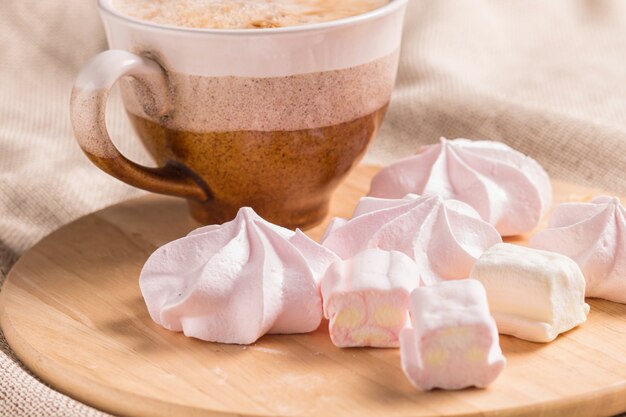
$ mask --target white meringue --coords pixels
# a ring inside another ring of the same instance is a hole
[[[350,220],[346,222],[334,222],[322,244],[336,253],[343,259],[347,259],[368,248],[376,248],[389,251],[396,250],[404,253],[415,260],[419,267],[421,278],[427,286],[442,280],[467,278],[472,267],[478,257],[489,247],[502,241],[495,228],[482,220],[476,211],[466,204],[455,200],[444,200],[441,196],[433,195],[419,197],[415,195],[408,195],[402,199],[381,199],[368,197],[362,198]]]
[[[590,306],[585,303],[585,281],[578,265],[568,257],[557,253],[503,243],[494,246],[488,250],[478,259],[471,272],[470,277],[481,282],[485,287],[491,313],[496,320],[499,332],[534,342],[551,342],[561,333],[568,331],[586,321]]]
[[[408,324],[408,301],[410,292],[420,284],[418,267],[412,259],[403,253],[395,251],[388,252],[376,249],[368,249],[345,261],[340,260],[331,264],[321,282],[321,290],[323,299],[324,315],[329,321],[329,334],[334,345],[340,347],[370,346],[375,347],[398,347],[400,331]]]
[[[493,141],[472,141],[465,139],[448,140],[441,137],[441,143],[424,147],[417,155],[399,161],[383,169],[372,181],[369,195],[374,197],[391,198],[400,198],[408,193],[423,194],[438,194],[447,199],[456,199],[464,202],[476,209],[483,219],[496,227],[502,236],[509,236],[525,233],[534,229],[551,204],[552,198],[552,189],[549,177],[543,168],[534,160],[502,143]]]
[[[219,226],[209,226],[201,228],[156,250],[146,262],[140,276],[140,287],[151,317],[155,322],[172,331],[182,331],[187,336],[209,341],[250,345],[265,333],[305,333],[317,329],[323,315],[318,283],[329,264],[339,258],[298,231],[294,232],[264,221],[250,208],[242,208],[234,220]]]
[[[626,211],[617,197],[600,196],[587,203],[564,203],[557,206],[550,219],[548,228],[532,238],[529,244],[533,247],[561,253],[573,259],[581,268],[586,281],[586,296],[600,298],[620,303],[626,303]]]

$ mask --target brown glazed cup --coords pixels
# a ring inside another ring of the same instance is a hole
[[[173,27],[135,20],[114,11],[110,0],[100,0],[100,8],[111,48],[92,59],[78,76],[72,93],[71,116],[75,135],[82,149],[94,164],[111,175],[131,185],[147,190],[188,199],[192,216],[205,225],[232,220],[241,206],[250,206],[267,220],[291,228],[307,228],[319,223],[326,215],[332,192],[363,155],[381,123],[390,98],[397,70],[403,18],[407,0],[395,0],[374,11],[349,18],[311,25],[266,29],[216,30]],[[118,80],[128,115],[135,129],[160,168],[143,167],[125,158],[114,146],[106,130],[105,112],[109,91]]]

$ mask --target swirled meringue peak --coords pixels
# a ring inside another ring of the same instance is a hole
[[[241,208],[235,220],[218,226],[208,226],[195,230],[185,237],[169,243],[156,250],[145,263],[140,276],[140,288],[152,319],[166,329],[183,333],[187,336],[214,342],[241,344],[251,344],[266,333],[305,333],[318,329],[322,316],[322,309],[319,282],[329,264],[339,259],[335,254],[310,239],[300,231],[293,232],[265,221],[250,208]]]
[[[465,203],[454,200],[445,200],[439,195],[430,195],[420,196],[410,194],[401,199],[385,199],[369,197],[362,198],[350,220],[332,222],[322,244],[336,253],[343,259],[347,259],[366,249],[376,248],[388,251],[400,251],[414,259],[419,267],[421,279],[427,286],[443,280],[468,278],[471,269],[477,259],[486,249],[502,241],[500,236],[494,227],[482,220],[476,211]]]
[[[563,203],[557,206],[550,219],[548,228],[534,236],[530,241],[530,245],[535,248],[561,253],[573,259],[582,270],[586,283],[586,296],[605,299],[626,304],[626,211],[617,197],[600,196],[587,203]]]
[[[448,140],[442,137],[439,144],[423,147],[417,155],[399,161],[383,169],[372,181],[369,195],[374,197],[389,198],[400,198],[408,193],[425,194],[438,194],[447,199],[456,199],[464,202],[475,208],[483,219],[496,227],[502,236],[510,236],[525,233],[534,229],[551,204],[552,198],[552,189],[549,177],[543,168],[534,160],[502,143],[493,141],[473,141],[465,139]]]

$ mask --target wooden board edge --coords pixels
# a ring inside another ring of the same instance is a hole
[[[0,326],[10,347],[22,364],[32,372],[35,376],[55,390],[68,397],[104,412],[119,416],[140,417],[150,416],[159,417],[184,416],[195,417],[263,417],[259,415],[249,414],[243,415],[217,410],[204,410],[170,402],[155,400],[133,393],[129,393],[101,384],[96,381],[68,371],[49,360],[40,352],[31,347],[26,341],[21,338],[17,329],[12,324],[7,311],[6,293],[10,291],[20,291],[16,287],[12,289],[12,277],[17,270],[14,266],[8,274],[0,292]],[[135,399],[130,407],[129,395]],[[75,396],[76,391],[81,394]]]

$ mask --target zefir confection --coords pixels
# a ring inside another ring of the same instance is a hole
[[[356,347],[360,346],[381,347],[399,347],[399,332],[408,324],[408,300],[410,292],[420,284],[418,267],[413,260],[403,253],[394,251],[390,252],[374,249],[368,249],[345,261],[337,261],[330,266],[321,282],[321,288],[325,317],[329,319],[329,331],[332,342],[339,347]]]
[[[318,283],[329,264],[338,259],[335,255],[307,237],[299,231],[294,232],[265,221],[250,208],[240,208],[235,220],[221,225],[203,227],[156,250],[147,261],[141,272],[140,288],[152,319],[164,328],[207,341],[238,344],[251,344],[266,333],[288,334],[310,332],[318,328],[322,318],[322,306]]]
[[[454,199],[462,201],[473,207],[483,219],[493,225],[504,236],[521,234],[533,230],[552,203],[552,189],[548,175],[538,162],[502,143],[493,141],[472,141],[464,139],[448,140],[442,137],[440,144],[426,146],[416,155],[399,161],[381,170],[372,181],[369,195],[374,197],[389,198],[401,198],[408,193],[423,194],[438,194],[447,199]]]
[[[343,259],[347,259],[366,249],[375,248],[390,251],[394,250],[402,252],[415,260],[419,268],[421,278],[427,286],[443,280],[467,278],[472,267],[479,256],[488,248],[502,240],[495,228],[481,219],[477,212],[467,204],[453,200],[444,200],[440,195],[428,195],[422,196],[408,195],[401,199],[362,198],[350,220],[339,219],[331,223],[321,244],[333,251]]]
[[[561,254],[503,243],[494,246],[488,250],[478,259],[471,272],[470,277],[480,281],[486,289],[490,310],[496,320],[499,332],[534,342],[549,342],[555,339],[558,335],[571,329],[586,321],[590,306],[585,303],[585,281],[581,270],[573,260]]]
[[[420,390],[429,390],[434,388],[451,389],[460,389],[471,386],[485,387],[494,381],[502,371],[506,362],[499,345],[499,338],[494,319],[490,314],[484,288],[478,281],[467,279],[445,282],[427,287],[421,287],[414,290],[410,297],[410,309],[412,328],[403,330],[400,337],[402,369],[412,384]]]
[[[557,206],[552,215],[547,229],[539,233],[530,241],[530,245],[536,248],[562,253],[573,259],[581,268],[586,281],[586,296],[601,298],[620,303],[626,303],[626,211],[617,197],[600,196],[587,203],[564,203]]]

